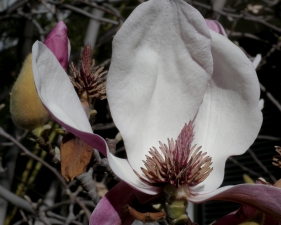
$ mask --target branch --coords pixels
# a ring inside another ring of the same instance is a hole
[[[120,180],[119,179],[114,173],[109,165],[108,160],[107,158],[103,158],[103,159],[100,157],[99,152],[95,149],[94,148],[93,155],[94,163],[101,166],[105,168],[108,173],[116,180]]]
[[[248,149],[249,154],[251,155],[254,160],[264,171],[265,172],[266,172],[274,183],[277,181],[276,179],[270,172],[262,163],[257,157],[254,152],[250,149]]]
[[[0,135],[8,139],[14,143],[28,156],[36,160],[53,172],[57,177],[65,188],[67,189],[67,187],[66,183],[64,179],[56,169],[51,166],[46,162],[37,156],[33,154],[20,143],[10,135],[6,132],[4,131],[2,127],[0,127]]]
[[[265,87],[260,83],[260,87],[262,91],[266,93],[266,95],[273,104],[281,111],[281,106],[279,102],[273,97],[271,93],[267,91]]]
[[[252,170],[251,170],[248,168],[244,166],[235,159],[232,157],[227,158],[234,163],[234,164],[238,166],[243,170],[248,173],[257,177],[260,177],[260,174],[257,173]]]
[[[100,198],[97,192],[96,191],[95,184],[92,176],[93,172],[93,168],[90,168],[89,171],[82,174],[76,177],[76,179],[80,181],[83,187],[84,187],[88,194],[91,198],[95,204],[96,205],[97,205],[100,199]]]
[[[77,0],[77,1],[89,6],[100,10],[110,14],[117,17],[122,20],[124,20],[124,18],[122,16],[115,12],[107,9],[103,7],[98,5],[95,3],[91,3],[84,0]]]
[[[94,17],[92,14],[87,12],[72,5],[67,4],[63,4],[59,6],[65,8],[66,8],[86,16],[92,19],[96,20],[100,22],[104,22],[109,23],[114,25],[118,25],[119,23],[117,21],[109,19],[103,18]]]
[[[227,11],[213,9],[211,6],[206,4],[190,0],[184,0],[187,2],[192,5],[198,6],[203,8],[209,10],[213,11],[226,17],[230,17],[239,19],[240,18],[245,20],[252,21],[263,24],[264,25],[276,31],[281,32],[281,28],[278,27],[270,23],[266,22],[263,18],[259,18],[249,15],[244,12],[241,12],[241,14],[236,14],[225,12]]]
[[[1,186],[0,187],[0,197],[1,197],[9,202],[14,205],[20,208],[33,214],[37,214],[36,213],[32,207],[27,201],[23,199],[11,192]]]

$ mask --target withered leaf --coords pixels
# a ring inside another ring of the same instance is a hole
[[[86,143],[82,140],[70,133],[67,133],[63,138],[60,146],[61,166],[61,172],[66,181],[70,181],[72,180],[77,176],[85,172],[88,165],[91,159],[92,155],[92,147]]]

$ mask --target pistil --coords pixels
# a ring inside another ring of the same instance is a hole
[[[190,121],[188,125],[186,123],[176,141],[172,139],[168,139],[168,145],[159,142],[160,145],[159,150],[154,147],[151,148],[144,162],[144,167],[140,168],[145,176],[142,176],[135,171],[134,171],[141,180],[148,185],[157,186],[163,186],[170,184],[178,188],[184,185],[191,187],[195,186],[202,182],[206,179],[213,169],[212,166],[211,157],[207,156],[207,153],[201,151],[201,146],[191,145],[194,139],[193,125]]]

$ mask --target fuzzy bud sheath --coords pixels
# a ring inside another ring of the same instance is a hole
[[[32,130],[40,126],[43,126],[46,121],[50,118],[48,113],[44,107],[37,93],[34,82],[32,68],[32,54],[27,56],[20,73],[13,87],[11,92],[10,103],[10,107],[11,117],[14,123],[19,126],[25,129]]]

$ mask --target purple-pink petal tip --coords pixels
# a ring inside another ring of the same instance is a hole
[[[226,37],[227,37],[226,33],[223,27],[219,22],[215,20],[211,20],[205,19],[207,25],[209,29],[210,29]]]
[[[61,21],[57,23],[57,24],[52,30],[49,34],[47,38],[45,39],[44,44],[51,50],[58,60],[63,68],[66,69],[68,65],[68,43],[67,28],[64,22]]]

